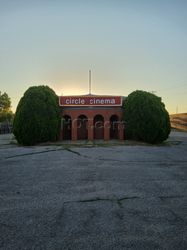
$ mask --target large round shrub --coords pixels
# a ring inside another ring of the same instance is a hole
[[[33,86],[28,89],[24,94],[19,103],[17,107],[13,124],[13,132],[18,142],[19,143],[25,145],[35,145],[33,144],[49,141],[55,141],[58,139],[60,122],[60,112],[58,102],[58,97],[52,89],[47,86]]]
[[[162,142],[168,138],[170,131],[170,122],[169,115],[165,108],[165,106],[160,97],[148,92],[138,90],[131,93],[125,100],[123,105],[124,109],[125,133],[128,139],[142,140],[143,141],[154,144],[154,143],[158,143]]]

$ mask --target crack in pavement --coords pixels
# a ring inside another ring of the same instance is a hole
[[[89,158],[88,156],[80,154],[80,153],[69,148],[58,148],[54,149],[45,150],[37,152],[32,152],[21,154],[9,156],[4,158],[5,159],[9,159],[19,157],[27,156],[31,155],[40,154],[51,152],[59,151],[62,150],[67,151],[71,153],[75,154],[79,156],[81,156],[85,158]]]
[[[141,199],[141,197],[135,196],[128,197],[127,195],[127,197],[119,198],[103,198],[97,197],[90,199],[85,199],[70,201],[66,201],[62,204],[75,203],[84,203],[93,202],[102,201],[117,202],[118,205],[123,205],[120,203],[124,200],[137,199]]]
[[[162,200],[168,199],[179,198],[185,198],[185,196],[181,195],[172,195],[174,196],[170,195],[172,196],[158,196],[158,198],[160,198]]]
[[[128,163],[155,163],[167,165],[185,163],[187,162],[187,160],[173,161],[166,161],[148,160],[144,160],[132,161],[134,160],[128,161],[116,159],[104,158],[97,158],[90,156],[82,154],[81,153],[71,149],[72,148],[60,147],[58,148],[52,149],[40,151],[38,152],[31,152],[27,153],[19,154],[14,155],[5,157],[4,159],[9,159],[19,157],[27,156],[31,155],[40,154],[51,152],[55,152],[57,151],[64,150],[77,155],[88,159],[92,159],[100,161],[109,161],[113,162]]]
[[[45,150],[37,152],[32,152],[21,154],[14,155],[6,157],[3,159],[8,159],[13,158],[26,156],[40,154],[51,152],[59,151],[62,150],[70,152],[80,156],[82,156],[86,158],[87,158],[89,157],[80,154],[79,152],[71,150],[70,148],[58,148],[54,149]]]
[[[66,150],[63,148],[59,148],[57,149],[53,149],[45,150],[37,152],[31,152],[22,154],[14,155],[6,157],[4,158],[7,159],[19,157],[32,155],[46,153],[55,151]]]
[[[181,217],[175,213],[172,209],[167,207],[167,208],[170,212],[175,218],[176,220],[180,220],[181,221],[185,224],[187,225],[187,224],[186,220]]]
[[[85,203],[90,202],[105,201],[116,202],[121,205],[121,202],[125,200],[138,199],[144,199],[149,197],[130,196],[126,196],[128,197],[116,198],[103,198],[97,197],[89,199],[85,199],[70,201],[66,201],[62,204],[75,203]],[[185,198],[185,196],[182,196],[178,195],[174,196],[170,195],[172,196],[163,196],[153,197],[156,198],[160,198],[161,200],[168,199],[181,198]]]
[[[81,203],[98,202],[102,201],[109,202],[114,202],[118,205],[120,210],[117,213],[118,218],[121,220],[123,219],[123,214],[120,212],[124,207],[122,202],[126,200],[143,199],[148,198],[150,197],[131,196],[127,196],[125,197],[118,198],[118,197],[105,198],[99,197],[95,197],[88,199],[84,199],[68,201],[64,201],[62,207],[56,217],[55,222],[52,227],[51,233],[51,237],[56,237],[60,229],[61,233],[63,230],[63,222],[64,224],[63,218],[66,204],[77,203]],[[158,196],[153,198],[160,198],[163,202],[165,199],[184,198],[186,197],[184,196],[179,196]],[[179,220],[186,224],[186,221],[184,220],[179,216],[172,210],[168,207],[167,206],[165,207],[169,210],[176,220]]]
[[[62,209],[61,207],[60,211],[56,217],[55,223],[53,224],[51,232],[51,237],[56,237],[59,229],[59,227],[61,231],[62,229],[62,219],[64,215],[65,206],[66,204],[77,203],[85,203],[92,202],[103,201],[116,202],[121,209],[122,207],[122,203],[120,203],[124,200],[133,199],[137,199],[141,197],[134,196],[130,196],[132,197],[115,198],[102,198],[98,197],[90,199],[84,199],[71,201],[67,201],[63,202]],[[122,217],[119,213],[118,218],[119,216],[122,220]]]
[[[130,163],[152,163],[167,164],[171,164],[176,163],[174,164],[179,163],[186,163],[187,161],[187,160],[175,161],[171,160],[173,161],[162,161],[154,160],[156,161],[152,160],[144,160],[132,161],[134,160],[130,161],[124,161],[126,160],[122,161],[124,160],[112,159],[102,158],[98,158],[98,160],[107,161],[117,162]]]
[[[117,198],[101,198],[97,197],[94,199],[90,199],[80,200],[77,202],[88,202],[103,201],[107,201],[116,202],[118,203],[124,200],[133,199],[137,199],[141,197],[133,196],[131,197]]]
[[[69,148],[63,148],[67,151],[70,152],[79,156],[83,156],[85,155],[81,155],[80,153]],[[87,156],[85,156],[85,157],[86,157]]]
[[[166,203],[165,206],[168,210],[174,217],[175,219],[180,221],[184,223],[186,225],[187,225],[187,221],[177,214],[169,207],[168,207]],[[181,198],[185,198],[185,196],[175,195],[177,196],[159,196],[159,198],[163,201],[161,202],[165,202],[165,200],[170,199]]]

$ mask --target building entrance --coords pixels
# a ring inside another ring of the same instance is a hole
[[[71,117],[67,115],[66,114],[63,118],[63,125],[62,123],[63,129],[63,140],[71,140],[71,134],[72,126]]]
[[[84,140],[88,139],[88,120],[86,116],[84,115],[80,115],[77,120],[77,139],[80,140]]]
[[[118,116],[116,115],[112,115],[110,119],[110,139],[119,139],[118,132],[118,127],[119,123]]]
[[[94,139],[104,139],[104,119],[102,115],[96,115],[94,118]]]

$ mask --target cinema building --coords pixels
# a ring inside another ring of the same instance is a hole
[[[116,139],[123,140],[124,138],[123,112],[122,103],[122,96],[108,96],[94,95],[88,94],[90,95],[76,96],[59,96],[59,104],[61,108],[62,123],[61,130],[61,140],[74,140],[72,141],[81,140],[107,140]]]

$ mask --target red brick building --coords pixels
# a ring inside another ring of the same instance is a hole
[[[122,120],[123,116],[122,100],[122,96],[111,96],[89,95],[82,96],[63,96],[59,97],[59,104],[62,108],[62,121],[61,132],[61,140],[87,140],[102,139],[106,140],[115,139],[124,140],[124,128]]]

